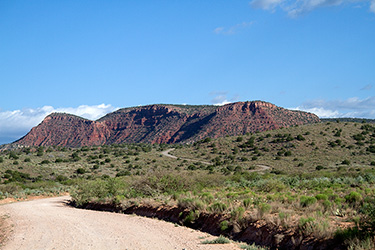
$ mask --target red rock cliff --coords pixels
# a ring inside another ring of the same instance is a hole
[[[259,101],[252,102],[241,102],[233,103],[222,106],[159,105],[153,105],[121,109],[107,115],[96,121],[91,121],[72,115],[55,113],[48,116],[37,126],[32,129],[26,136],[15,142],[15,144],[27,146],[46,146],[55,145],[77,147],[88,145],[98,145],[129,142],[162,143],[192,142],[209,136],[215,138],[230,135],[238,135],[251,132],[268,130],[309,123],[319,122],[319,118],[314,114],[298,111],[292,111],[278,107],[270,103]]]

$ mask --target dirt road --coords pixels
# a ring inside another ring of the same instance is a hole
[[[248,171],[251,172],[260,172],[265,171],[271,169],[271,167],[264,165],[255,165],[259,167],[259,169],[255,169]],[[179,158],[173,155],[169,154],[171,151],[175,150],[175,148],[171,148],[166,150],[162,152],[161,153],[161,154],[167,157],[175,159],[177,159]],[[192,159],[182,158],[185,160],[196,162],[198,162],[209,165],[213,163],[203,161]]]
[[[0,206],[0,215],[8,214],[10,221],[13,225],[12,229],[13,231],[5,245],[2,249],[6,250],[23,249],[27,250],[38,249],[104,249],[113,250],[117,249],[121,250],[130,249],[144,250],[155,249],[165,250],[184,249],[188,250],[199,249],[213,249],[217,250],[240,249],[236,244],[214,245],[201,244],[203,240],[216,238],[207,234],[187,228],[179,226],[166,222],[137,216],[78,209],[67,206],[68,196],[44,199],[23,202],[19,202]]]

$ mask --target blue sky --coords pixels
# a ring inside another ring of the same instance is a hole
[[[282,107],[310,111],[322,117],[356,117],[375,118],[375,0],[352,1],[344,0],[313,0],[179,1],[68,1],[5,1],[0,1],[0,144],[12,141],[24,135],[50,113],[56,111],[73,113],[91,119],[96,119],[118,108],[158,103],[185,104],[220,104],[237,101],[264,100]]]

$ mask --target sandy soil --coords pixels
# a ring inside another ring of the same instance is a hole
[[[217,238],[207,234],[184,227],[179,226],[166,222],[137,216],[78,209],[67,206],[66,203],[69,199],[69,196],[35,200],[2,205],[0,207],[0,215],[10,215],[8,219],[12,225],[12,231],[5,245],[2,249],[7,250],[12,249],[73,249],[77,250],[82,249],[119,249],[123,250],[128,249],[135,249],[139,250],[144,249],[161,249],[166,250],[171,249],[184,249],[188,250],[199,249],[213,249],[217,250],[240,249],[236,244],[213,245],[201,244],[203,240]]]

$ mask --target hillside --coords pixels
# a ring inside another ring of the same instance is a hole
[[[235,239],[281,249],[351,249],[374,249],[375,245],[372,240],[364,242],[372,248],[359,248],[367,226],[375,221],[373,214],[375,194],[375,146],[375,125],[368,123],[340,122],[326,122],[296,126],[269,131],[250,133],[240,136],[231,136],[214,139],[208,137],[191,144],[119,144],[78,148],[54,147],[38,147],[22,148],[12,151],[0,152],[0,194],[2,198],[13,197],[18,199],[30,195],[58,193],[70,190],[77,206],[153,216],[162,219],[173,219],[174,223],[188,226]],[[164,157],[167,149],[176,158]]]
[[[241,102],[228,104],[220,107],[216,106],[166,105],[161,104],[121,109],[107,115],[96,121],[92,121],[68,114],[54,113],[45,118],[42,123],[35,127],[25,136],[14,143],[15,145],[30,146],[49,146],[53,145],[73,147],[111,144],[130,143],[191,143],[207,137],[216,138],[270,130],[297,125],[320,122],[319,118],[313,114],[300,111],[293,111],[278,107],[270,103],[259,101]]]

